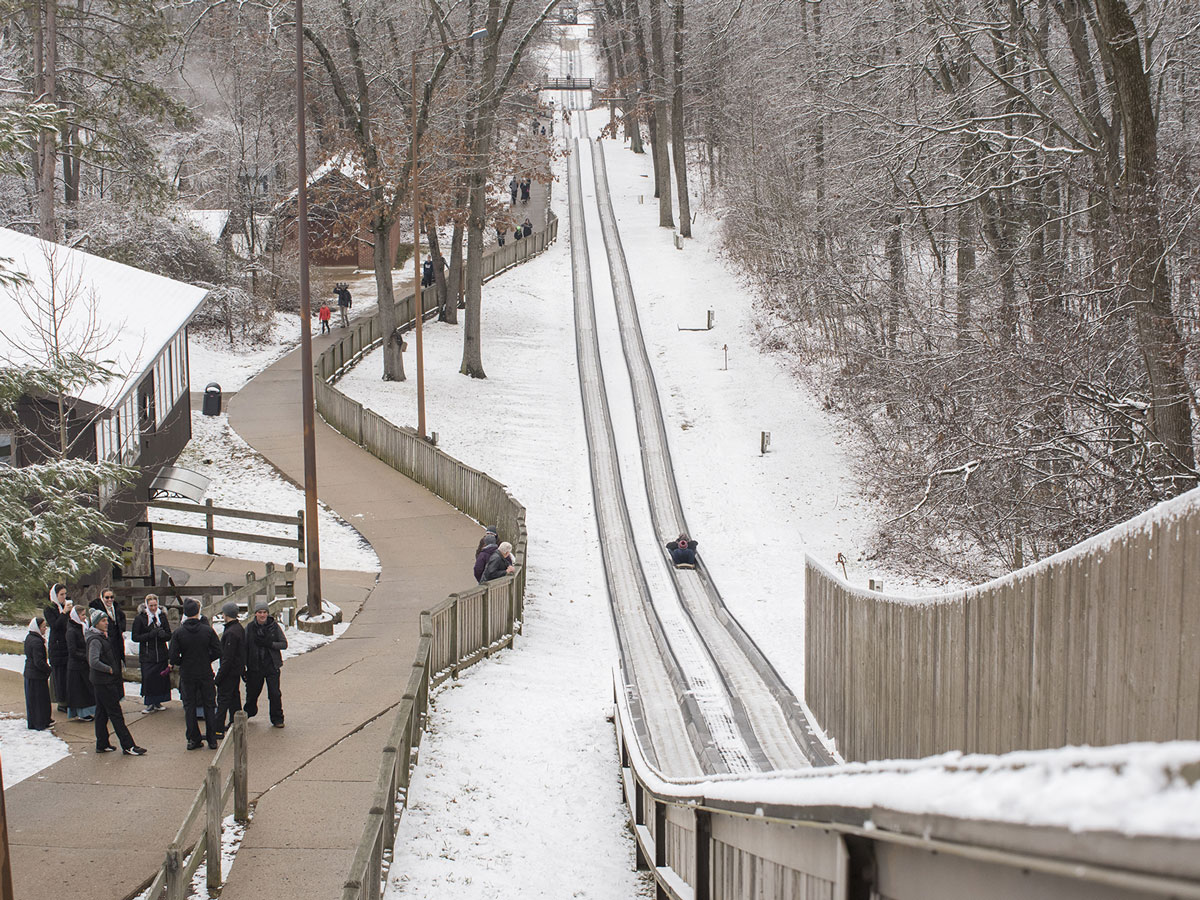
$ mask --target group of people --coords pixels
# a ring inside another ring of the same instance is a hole
[[[475,556],[474,575],[476,581],[481,584],[515,573],[515,561],[512,555],[512,545],[508,541],[499,542],[495,526],[488,526],[477,547]]]
[[[531,178],[527,177],[518,181],[516,175],[513,175],[508,184],[510,191],[512,205],[515,207],[518,201],[518,195],[522,204],[526,204],[530,201],[531,182]]]
[[[182,603],[183,622],[174,630],[156,595],[148,594],[133,622],[130,637],[138,645],[143,715],[161,711],[171,698],[171,672],[178,671],[180,698],[184,709],[187,749],[216,748],[239,709],[254,718],[263,688],[267,690],[270,722],[276,727],[284,727],[280,675],[287,639],[264,599],[256,602],[252,619],[243,627],[236,602],[226,602],[222,609],[223,626],[220,637],[202,613],[198,602],[189,598]],[[109,735],[109,725],[124,754],[139,756],[148,752],[135,743],[123,716],[126,617],[108,588],[86,608],[72,605],[64,585],[54,584],[44,614],[31,620],[25,642],[25,688],[28,728],[41,731],[53,725],[51,684],[58,711],[80,720],[94,722],[97,754],[115,751]],[[247,687],[244,705],[240,694],[243,681]],[[203,737],[198,723],[201,714],[205,722]],[[219,662],[215,676],[212,663]]]
[[[349,314],[352,304],[352,296],[347,284],[338,282],[335,286],[333,292],[336,297],[336,304],[339,310],[341,327],[349,327]],[[323,301],[318,311],[318,319],[320,324],[321,334],[331,333],[332,311],[328,301]]]
[[[529,217],[526,217],[523,223],[515,226],[514,233],[514,239],[517,240],[531,236],[533,232],[533,225]],[[498,246],[504,246],[506,238],[507,227],[503,225],[498,225],[496,229]]]

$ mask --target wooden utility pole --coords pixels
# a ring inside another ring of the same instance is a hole
[[[318,617],[322,611],[319,547],[315,439],[315,417],[309,273],[309,241],[307,211],[307,185],[305,127],[303,0],[296,0],[296,85],[298,170],[297,223],[300,258],[299,262],[301,338],[301,370],[305,505],[306,535],[307,611],[310,618]]]

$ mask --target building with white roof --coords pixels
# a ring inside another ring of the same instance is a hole
[[[68,457],[116,461],[138,468],[136,485],[117,494],[103,490],[98,500],[112,518],[132,525],[142,517],[150,482],[162,467],[172,463],[191,436],[187,325],[206,296],[207,290],[0,227],[0,355],[0,367],[47,367],[56,343],[61,354],[78,353],[117,374],[104,383],[88,385],[66,400]],[[57,420],[57,398],[23,397],[15,421],[0,422],[0,464],[25,465],[47,458],[47,448],[60,446],[52,429],[47,435],[48,419]]]

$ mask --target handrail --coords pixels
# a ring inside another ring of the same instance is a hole
[[[223,812],[230,795],[234,798],[234,820],[243,824],[249,820],[247,718],[244,711],[238,711],[221,746],[207,767],[206,776],[167,851],[164,862],[144,896],[148,900],[183,900],[188,896],[191,879],[202,861],[206,861],[206,884],[210,891],[220,888],[222,882],[221,859],[221,839]],[[189,842],[189,837],[200,820],[204,826],[199,839]],[[231,754],[233,758],[227,774],[222,778],[221,767]]]
[[[919,795],[931,766],[917,761],[821,768],[792,773],[668,780],[646,760],[636,739],[620,672],[614,671],[614,719],[625,799],[633,821],[638,869],[650,869],[662,896],[683,900],[802,896],[782,889],[787,884],[805,883],[807,894],[837,900],[885,894],[892,900],[957,900],[967,886],[986,897],[1017,896],[1036,898],[1089,897],[1102,885],[1106,897],[1159,895],[1200,899],[1200,842],[1194,838],[1162,840],[1052,827],[904,812],[877,806],[820,802],[811,804],[781,801],[795,784],[819,784],[834,777],[913,774],[912,794]],[[996,759],[963,760],[962,771],[977,771]],[[1183,778],[1194,761],[1165,776]],[[955,770],[955,762],[938,760],[945,769]],[[844,793],[827,790],[814,792],[819,797]]]
[[[378,900],[400,812],[405,808],[414,748],[419,746],[428,710],[430,689],[478,661],[512,644],[521,628],[528,543],[524,507],[495,479],[462,463],[419,437],[413,429],[395,425],[337,390],[333,385],[382,340],[374,315],[357,321],[313,361],[317,410],[332,427],[393,468],[425,487],[476,520],[492,524],[512,543],[516,573],[452,595],[436,607],[420,614],[421,637],[408,683],[383,752],[372,803],[343,890],[344,900]],[[545,250],[557,237],[558,218],[550,211],[547,229],[513,244],[491,249],[481,261],[485,281]],[[415,296],[397,300],[397,317],[403,330],[415,324]],[[420,292],[421,315],[426,317],[437,309],[436,287],[430,286]]]

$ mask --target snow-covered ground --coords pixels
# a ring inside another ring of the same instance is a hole
[[[178,458],[177,464],[212,479],[205,496],[217,506],[281,514],[294,514],[305,506],[303,491],[284,477],[230,428],[226,414],[208,417],[193,409],[192,418],[193,437]],[[322,504],[319,515],[322,564],[328,568],[377,572],[379,564],[376,554],[358,532]],[[272,561],[280,565],[297,561],[296,550],[263,544],[217,539],[214,550],[220,555],[251,560]],[[295,538],[295,529],[288,526],[243,519],[224,519],[217,516],[214,525],[218,529]],[[155,532],[155,547],[203,554],[207,550],[204,537]],[[151,521],[203,527],[203,518],[194,514],[152,509]]]
[[[300,320],[296,314],[278,312],[273,314],[273,321],[266,341],[251,344],[236,336],[232,345],[224,334],[214,331],[190,329],[188,339],[188,354],[190,385],[193,391],[202,392],[208,383],[218,383],[226,395],[236,392],[253,376],[298,345]]]
[[[0,714],[0,756],[3,760],[3,785],[5,790],[69,755],[69,746],[50,731],[33,731],[28,729],[23,715],[11,716]],[[23,665],[23,657],[16,657]]]

